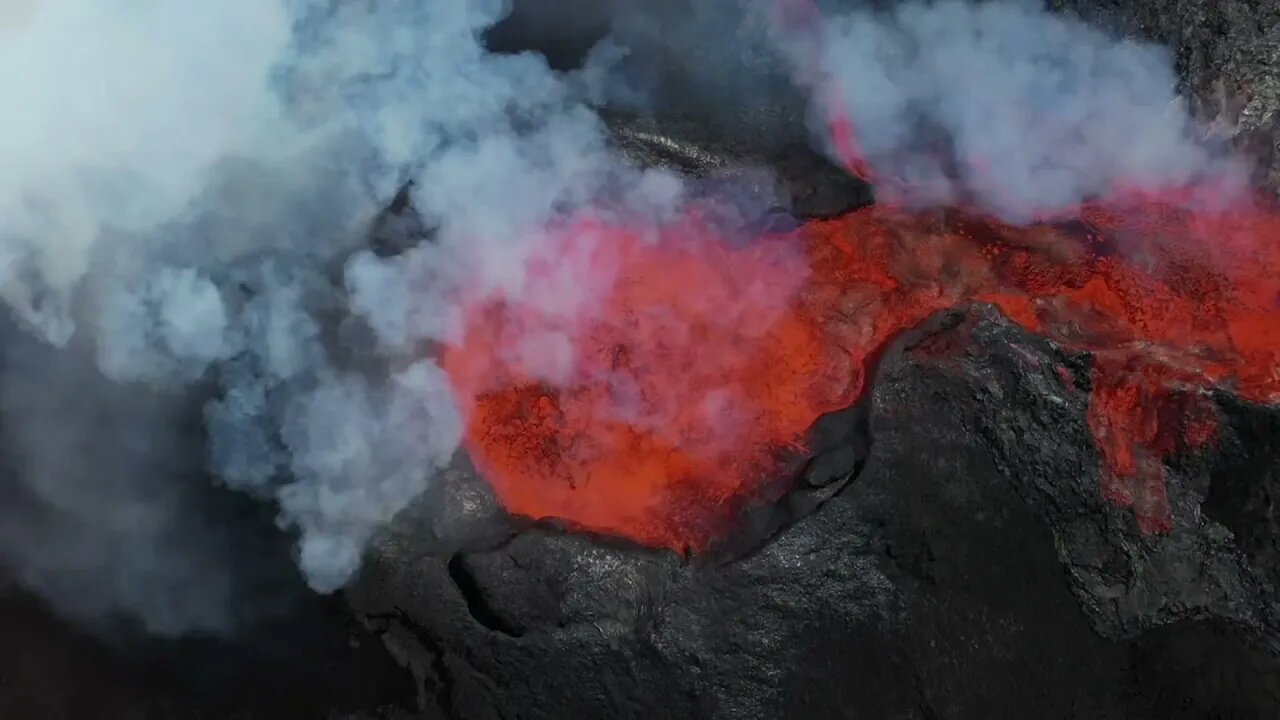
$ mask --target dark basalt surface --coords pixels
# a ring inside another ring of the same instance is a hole
[[[1207,125],[1211,139],[1228,143],[1259,159],[1258,181],[1275,192],[1280,192],[1280,75],[1275,71],[1280,59],[1280,5],[1270,0],[1047,0],[1051,8],[1071,12],[1116,34],[1159,42],[1173,51],[1186,96],[1191,97],[1193,112]]]
[[[464,551],[484,539],[463,539],[430,517],[501,517],[475,476],[460,468],[435,493],[449,510],[405,515],[348,597],[421,683],[423,707],[460,720],[487,718],[1274,718],[1280,711],[1280,660],[1276,654],[1275,543],[1264,487],[1274,488],[1276,411],[1219,399],[1230,426],[1224,449],[1178,459],[1170,474],[1176,526],[1169,535],[1142,537],[1128,511],[1105,502],[1098,491],[1098,457],[1084,421],[1091,361],[1027,333],[984,305],[946,312],[900,338],[885,352],[864,405],[839,421],[851,440],[836,464],[854,475],[799,485],[827,491],[767,541],[740,552],[689,559],[537,524],[505,534],[495,518],[489,550]]]
[[[694,118],[676,116],[660,120],[642,115],[617,111],[604,111],[603,116],[615,143],[627,158],[638,165],[667,168],[704,183],[706,196],[739,201],[743,208],[758,213],[773,213],[795,219],[808,219],[836,216],[873,203],[874,197],[871,186],[837,167],[805,143],[754,144],[728,136],[717,136]]]

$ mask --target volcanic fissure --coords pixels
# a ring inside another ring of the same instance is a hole
[[[513,513],[561,518],[590,529],[672,548],[703,547],[711,541],[708,518],[736,496],[753,493],[788,453],[804,447],[806,431],[820,415],[846,407],[865,391],[866,360],[895,334],[967,299],[991,303],[1025,327],[1095,357],[1089,422],[1104,459],[1102,493],[1132,509],[1145,532],[1161,532],[1170,523],[1163,473],[1164,458],[1179,447],[1212,441],[1216,425],[1207,392],[1224,384],[1251,401],[1271,402],[1280,397],[1276,366],[1280,254],[1262,240],[1280,234],[1280,216],[1258,206],[1198,214],[1157,198],[1130,197],[1083,206],[1079,218],[1096,231],[1082,237],[1075,227],[1054,222],[1019,228],[959,210],[917,213],[880,205],[734,249],[687,220],[646,241],[624,228],[599,226],[619,256],[599,259],[620,273],[614,288],[585,331],[564,339],[573,361],[572,382],[556,390],[536,383],[518,359],[506,359],[498,348],[515,333],[554,334],[557,320],[503,304],[476,304],[477,321],[464,342],[447,350],[444,363],[461,396],[477,397],[466,446]],[[791,297],[781,313],[762,307],[730,321],[714,316],[724,297],[762,289]],[[726,418],[740,418],[749,429],[745,445],[719,429]],[[558,282],[553,273],[530,272],[534,282]],[[1126,247],[1125,255],[1106,252],[1113,243]],[[633,394],[622,402],[615,394],[623,386]]]
[[[1212,178],[1171,190],[1132,184],[1030,223],[1009,224],[966,204],[927,211],[887,202],[741,243],[722,235],[697,207],[657,228],[585,215],[550,231],[551,239],[525,266],[527,297],[546,298],[577,282],[601,283],[599,306],[566,308],[479,295],[464,302],[469,320],[464,338],[446,347],[442,363],[459,397],[472,399],[464,446],[511,512],[679,550],[704,549],[727,530],[743,507],[767,494],[766,487],[807,449],[807,433],[820,416],[849,406],[866,391],[868,362],[892,337],[942,310],[967,301],[990,303],[1025,328],[1094,358],[1088,423],[1102,458],[1100,492],[1111,501],[1131,508],[1143,533],[1159,533],[1172,527],[1164,463],[1175,452],[1213,442],[1218,423],[1209,392],[1221,386],[1260,404],[1280,401],[1280,247],[1280,214],[1270,200],[1219,196]],[[799,79],[825,100],[833,151],[850,174],[872,177],[838,93],[826,90],[820,74],[802,66]],[[815,9],[806,1],[778,3],[777,24],[801,37],[818,23]]]

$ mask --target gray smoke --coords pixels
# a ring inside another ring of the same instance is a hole
[[[553,73],[539,55],[493,55],[483,49],[479,35],[505,13],[501,0],[447,3],[410,0],[226,0],[216,3],[115,0],[42,0],[0,14],[0,67],[22,70],[0,72],[0,160],[8,170],[0,179],[0,294],[26,330],[97,367],[55,371],[30,362],[19,385],[101,386],[99,372],[123,391],[58,400],[32,391],[0,405],[17,465],[13,472],[21,495],[50,510],[37,521],[6,523],[0,551],[19,576],[77,617],[134,614],[156,632],[217,631],[233,624],[232,558],[220,549],[221,536],[194,523],[191,498],[169,499],[173,456],[191,450],[162,440],[183,412],[166,404],[150,409],[130,431],[154,441],[142,455],[96,440],[95,420],[125,411],[148,395],[176,399],[209,392],[203,415],[210,472],[225,484],[276,504],[281,526],[299,533],[298,562],[313,588],[329,592],[348,581],[373,535],[422,491],[458,449],[465,416],[442,371],[420,348],[461,332],[455,295],[464,288],[519,298],[525,289],[524,262],[539,251],[551,222],[606,196],[615,210],[659,219],[676,207],[682,186],[671,176],[628,168],[607,146],[605,128],[582,98],[596,80]],[[374,217],[411,177],[413,204],[435,232],[434,241],[393,259],[364,250]],[[558,298],[523,298],[577,312],[600,285],[565,283]],[[351,357],[376,359],[377,371]]]
[[[113,620],[123,612],[154,633],[223,632],[248,613],[232,612],[243,598],[230,571],[241,560],[224,525],[204,512],[210,499],[202,492],[201,446],[179,398],[103,382],[95,377],[90,353],[52,349],[6,324],[1,348],[5,370],[0,376],[0,440],[4,453],[4,476],[0,484],[0,566],[23,584],[53,600],[64,614],[93,625]]]
[[[1117,38],[1030,1],[964,2],[958,0],[910,1],[876,11],[859,2],[856,9],[830,16],[816,35],[786,39],[797,62],[806,63],[818,42],[821,75],[856,128],[864,153],[888,192],[909,203],[942,204],[968,200],[1015,222],[1072,209],[1085,199],[1136,187],[1155,191],[1212,179],[1222,190],[1243,188],[1243,168],[1208,151],[1193,128],[1185,101],[1179,96],[1171,55],[1160,46]],[[816,133],[827,136],[825,106],[812,117]]]
[[[696,2],[660,0],[643,3],[624,3],[614,9],[611,42],[632,51],[617,62],[608,88],[616,105],[638,104],[640,109],[687,117],[722,135],[746,134],[746,139],[769,143],[804,142],[804,125],[792,111],[802,107],[803,99],[790,79],[790,69],[772,39],[769,0],[707,0]],[[743,128],[742,116],[750,114],[750,124]],[[618,97],[620,88],[632,94]]]

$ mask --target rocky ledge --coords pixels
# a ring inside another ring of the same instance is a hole
[[[1175,528],[1167,534],[1143,536],[1129,511],[1109,504],[1099,494],[1098,455],[1085,422],[1092,360],[1028,333],[985,305],[944,312],[896,340],[877,363],[872,390],[859,406],[825,421],[839,432],[769,522],[754,523],[756,538],[692,559],[537,524],[513,525],[471,471],[456,469],[388,534],[348,598],[357,612],[415,675],[424,711],[452,718],[994,718],[1274,718],[1280,711],[1276,522],[1272,502],[1280,460],[1280,411],[1217,397],[1228,426],[1218,447],[1175,458],[1168,476]]]

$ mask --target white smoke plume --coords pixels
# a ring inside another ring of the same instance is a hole
[[[973,203],[1015,222],[1069,210],[1084,200],[1127,188],[1168,189],[1211,178],[1223,190],[1243,189],[1244,168],[1207,149],[1196,134],[1184,99],[1179,96],[1171,54],[1162,46],[1118,38],[1028,0],[964,1],[960,0],[912,1],[896,3],[843,3],[853,9],[830,13],[820,27],[783,37],[785,47],[801,67],[819,56],[818,82],[833,92],[815,94],[814,130],[824,137],[829,133],[827,112],[832,104],[853,122],[863,152],[887,195],[914,204]]]
[[[277,504],[281,525],[299,533],[298,561],[310,585],[332,591],[350,579],[370,538],[413,499],[457,450],[465,418],[441,369],[419,349],[424,341],[454,338],[461,325],[451,298],[464,278],[473,288],[519,296],[525,263],[552,219],[608,195],[611,206],[661,217],[682,192],[673,177],[629,168],[607,147],[605,127],[578,95],[591,83],[553,72],[538,54],[494,55],[482,48],[481,33],[506,13],[502,0],[423,2],[416,0],[25,0],[0,14],[0,216],[0,292],[21,327],[72,355],[90,356],[105,377],[146,394],[211,393],[204,412],[209,470],[223,483]],[[118,454],[80,440],[92,427],[59,421],[62,414],[106,415],[139,395],[129,392],[54,404],[29,393],[0,406],[15,456],[18,486],[40,506],[69,507],[76,534],[59,525],[11,524],[0,537],[4,558],[24,580],[79,617],[134,614],[156,632],[217,631],[232,622],[231,561],[216,550],[217,534],[182,536],[189,504],[165,501],[162,459],[121,468]],[[398,258],[381,258],[364,249],[375,216],[410,178],[413,201],[435,238]],[[67,376],[30,364],[22,384],[67,382]],[[80,540],[115,550],[78,557],[99,571],[73,573]],[[373,347],[342,347],[355,323],[363,323]],[[343,359],[352,353],[376,356],[384,370],[372,373]],[[147,415],[156,428],[175,421],[178,412]],[[589,298],[557,298],[565,307],[587,307]],[[592,286],[565,284],[566,293],[588,293]],[[75,379],[93,384],[85,368]]]

